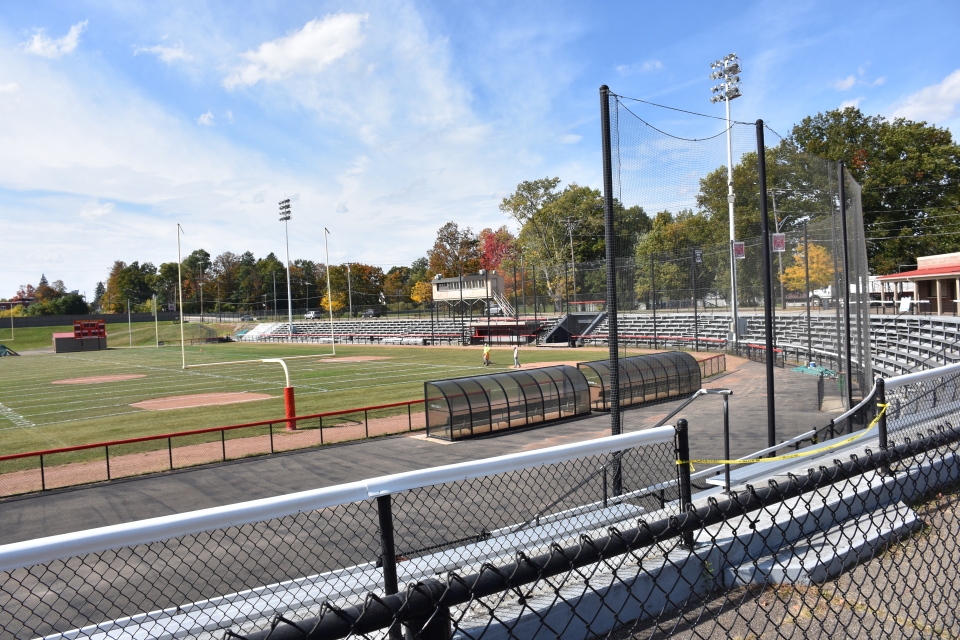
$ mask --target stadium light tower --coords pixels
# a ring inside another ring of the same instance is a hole
[[[730,101],[742,95],[739,74],[742,67],[740,59],[734,52],[711,64],[713,72],[710,76],[710,80],[723,80],[711,90],[715,94],[711,99],[711,103],[724,102],[726,106],[726,119],[727,123],[726,138],[727,142],[728,188],[728,204],[730,247],[731,289],[734,340],[739,340],[737,293],[736,260],[734,253],[735,232],[734,209],[734,192],[732,166],[732,150],[730,116]]]
[[[291,342],[294,329],[292,322],[292,303],[289,254],[288,222],[291,216],[291,210],[290,199],[279,202],[280,212],[279,220],[285,222],[286,254],[287,288],[288,298],[288,312],[289,334]]]

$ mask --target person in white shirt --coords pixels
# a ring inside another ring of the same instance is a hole
[[[515,345],[513,352],[514,368],[521,368],[519,361],[519,345]]]

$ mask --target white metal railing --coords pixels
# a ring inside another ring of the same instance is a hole
[[[204,531],[237,526],[277,518],[302,512],[333,507],[418,488],[483,477],[643,446],[674,441],[674,429],[672,426],[600,438],[588,441],[379,477],[367,480],[269,498],[47,537],[0,546],[0,572],[60,559],[117,548],[151,543]]]

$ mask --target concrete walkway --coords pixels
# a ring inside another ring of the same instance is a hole
[[[0,502],[0,544],[30,539],[317,488],[389,474],[597,438],[610,434],[610,415],[596,414],[582,419],[449,444],[414,436],[398,436],[236,461],[155,475],[8,499]],[[744,455],[767,446],[765,375],[763,364],[728,358],[728,372],[705,381],[705,388],[733,388],[731,403],[731,445],[733,456]],[[817,377],[776,369],[777,441],[782,441],[807,430],[827,424],[835,413],[817,412]],[[698,400],[679,415],[690,423],[692,457],[713,458],[722,455],[722,400],[710,395]],[[625,411],[624,428],[629,431],[650,427],[680,403],[676,401]]]

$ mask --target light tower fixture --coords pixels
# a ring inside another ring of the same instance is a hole
[[[292,320],[292,303],[291,286],[290,269],[289,246],[288,223],[291,217],[291,208],[290,199],[279,202],[280,214],[279,220],[285,222],[286,254],[287,289],[288,299],[288,323],[290,340],[292,341],[292,337],[294,333],[294,328]],[[276,300],[274,300],[274,305],[276,304]]]
[[[727,168],[729,233],[730,251],[732,324],[730,334],[734,340],[739,340],[739,321],[738,316],[736,259],[734,254],[735,232],[734,206],[735,198],[733,180],[730,103],[730,101],[742,96],[739,74],[742,70],[742,62],[736,53],[731,53],[710,65],[713,71],[710,76],[710,80],[723,80],[720,84],[714,86],[711,90],[714,95],[709,99],[713,103],[724,102],[726,106],[726,112]]]

